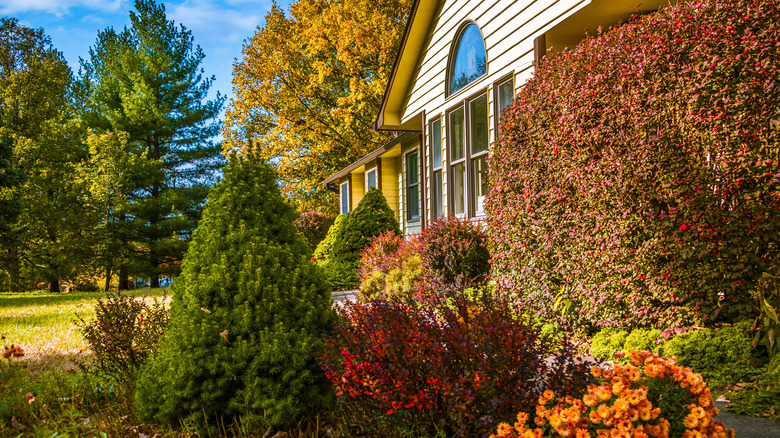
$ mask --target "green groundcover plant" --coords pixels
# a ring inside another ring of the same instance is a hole
[[[224,180],[212,189],[198,229],[195,233],[174,290],[169,329],[161,341],[157,355],[144,367],[136,387],[136,404],[141,417],[173,425],[185,419],[203,425],[204,416],[213,419],[209,424],[230,424],[239,421],[242,427],[294,426],[308,414],[316,413],[331,405],[333,395],[331,388],[314,359],[321,347],[320,335],[331,328],[333,313],[328,289],[316,266],[310,261],[309,248],[293,224],[295,213],[280,195],[271,167],[251,156],[241,162],[234,158],[224,170]]]
[[[585,325],[656,325],[663,328],[730,320],[751,301],[749,292],[780,253],[780,128],[780,17],[777,0],[707,0],[699,2],[678,2],[582,41],[575,49],[547,55],[506,113],[500,138],[490,158],[491,188],[486,202],[493,267],[500,289],[521,291],[526,301],[544,316],[560,318],[560,310],[548,305],[560,298],[569,304],[566,319]]]

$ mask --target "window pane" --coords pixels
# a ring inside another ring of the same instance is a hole
[[[452,199],[453,214],[463,214],[465,211],[465,190],[466,186],[465,181],[466,176],[465,169],[465,163],[462,162],[452,166],[451,170],[452,172],[452,189],[453,201]]]
[[[434,206],[434,210],[435,218],[440,218],[443,214],[443,198],[442,175],[442,170],[437,170],[439,171],[434,171],[433,176]]]
[[[418,156],[416,152],[407,155],[407,185],[417,184],[419,180],[418,171]]]
[[[472,160],[473,164],[474,183],[472,201],[474,204],[476,213],[480,213],[484,211],[483,204],[488,191],[487,170],[487,163],[484,155]]]
[[[510,79],[499,85],[498,90],[498,100],[499,120],[503,114],[506,107],[510,105],[514,98],[514,86],[513,79]]]
[[[376,176],[376,169],[372,169],[367,172],[366,176],[367,184],[366,191],[370,190],[370,188],[375,187],[377,187]]]
[[[487,94],[484,94],[470,102],[471,153],[475,154],[488,150],[488,122],[487,99]]]
[[[450,83],[450,93],[456,92],[475,79],[486,73],[486,54],[485,47],[481,32],[476,24],[470,24],[463,32],[457,42],[457,48],[454,53],[455,59],[451,60]]]
[[[441,133],[441,120],[439,119],[432,123],[431,141],[432,153],[433,168],[439,168],[442,166]]]
[[[340,187],[341,189],[341,214],[344,215],[349,214],[348,183],[342,183]]]
[[[408,213],[407,218],[410,220],[419,218],[419,197],[418,186],[416,185],[407,188],[408,192],[407,191],[408,201]]]
[[[448,136],[449,146],[451,149],[450,156],[452,161],[456,161],[463,158],[465,155],[464,142],[465,144],[464,108],[461,107],[450,113],[449,127]]]

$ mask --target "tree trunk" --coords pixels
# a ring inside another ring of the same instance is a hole
[[[110,288],[111,279],[112,275],[112,270],[110,266],[106,266],[106,277],[105,281],[104,290],[106,292],[108,292]]]
[[[55,293],[59,293],[60,291],[60,285],[59,278],[55,276],[51,276],[47,279],[49,283],[49,292]]]
[[[123,266],[119,268],[118,290],[127,290],[129,289],[128,282],[128,275],[126,267]]]

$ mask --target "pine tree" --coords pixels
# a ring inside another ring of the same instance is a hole
[[[136,403],[142,417],[173,424],[184,418],[202,419],[204,410],[221,421],[241,420],[245,424],[285,426],[293,424],[307,413],[318,411],[332,402],[332,392],[314,359],[320,345],[320,333],[331,328],[333,315],[328,289],[316,266],[311,263],[307,244],[294,226],[295,212],[283,199],[275,182],[275,172],[252,156],[240,162],[233,158],[224,171],[224,180],[213,188],[183,265],[183,271],[175,286],[172,307],[172,321],[159,349],[160,354],[144,368],[136,388]]]
[[[198,219],[202,205],[216,171],[222,164],[219,146],[210,140],[219,133],[220,124],[217,118],[225,99],[218,94],[215,100],[206,101],[207,94],[214,78],[204,78],[201,66],[204,55],[199,46],[194,47],[191,32],[167,19],[164,6],[156,4],[153,0],[135,0],[135,12],[130,12],[131,26],[118,33],[111,28],[99,33],[95,47],[91,48],[89,60],[83,61],[80,94],[84,109],[83,118],[89,127],[101,134],[108,131],[128,133],[126,153],[144,159],[147,163],[143,166],[135,159],[136,172],[126,182],[127,210],[113,212],[115,217],[103,219],[113,223],[115,231],[123,236],[133,236],[134,242],[121,241],[117,243],[117,252],[125,252],[125,248],[136,243],[145,262],[136,269],[152,278],[152,288],[158,285],[159,273],[174,272],[186,248],[188,238]],[[127,278],[128,265],[120,266],[120,282]]]

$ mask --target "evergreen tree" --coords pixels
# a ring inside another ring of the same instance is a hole
[[[292,425],[308,412],[318,412],[332,401],[332,393],[314,358],[320,347],[320,333],[331,328],[333,315],[328,290],[316,266],[311,263],[307,244],[294,225],[295,211],[282,198],[270,167],[250,155],[245,161],[232,160],[224,172],[224,180],[212,189],[200,223],[184,260],[182,274],[176,282],[171,310],[171,323],[155,358],[144,368],[136,387],[136,403],[141,417],[173,424],[184,418],[202,419],[204,410],[221,421],[240,420],[246,425]]]
[[[336,229],[328,260],[323,265],[323,269],[332,286],[337,289],[346,289],[358,286],[357,269],[362,250],[370,244],[372,239],[387,231],[392,231],[398,235],[401,235],[399,223],[395,217],[395,213],[390,207],[382,193],[377,188],[371,188],[360,201],[355,209],[345,217],[343,221]]]
[[[82,60],[82,80],[79,94],[84,104],[84,121],[99,133],[110,131],[127,133],[127,146],[122,152],[146,160],[146,165],[133,160],[135,168],[125,184],[126,209],[113,211],[102,221],[114,223],[111,229],[116,232],[113,245],[118,252],[124,253],[129,246],[139,248],[137,255],[145,260],[137,269],[152,278],[151,287],[158,287],[159,273],[175,272],[197,221],[215,171],[221,166],[220,146],[210,140],[219,133],[218,115],[225,99],[218,94],[215,100],[205,101],[214,77],[203,78],[202,62],[204,55],[199,46],[194,47],[191,32],[167,19],[164,6],[156,4],[153,0],[135,0],[135,11],[130,12],[131,26],[118,33],[111,28],[101,31],[87,61]],[[128,263],[119,266],[121,283],[128,277]],[[134,242],[120,236],[131,236]]]

